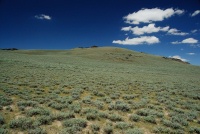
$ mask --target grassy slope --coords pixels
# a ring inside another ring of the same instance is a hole
[[[1,116],[5,119],[4,128],[11,132],[28,132],[29,129],[22,130],[20,127],[16,128],[10,128],[10,123],[12,119],[16,119],[21,116],[27,116],[28,110],[36,107],[26,106],[24,110],[21,110],[18,103],[21,101],[26,101],[30,100],[36,102],[38,107],[42,107],[51,112],[48,116],[52,119],[50,123],[37,126],[37,128],[41,128],[48,133],[54,133],[62,131],[70,131],[63,125],[65,121],[59,121],[54,117],[56,113],[67,112],[72,112],[76,118],[82,118],[87,120],[87,127],[82,130],[85,134],[87,132],[94,133],[91,127],[93,123],[101,126],[99,133],[105,133],[107,125],[115,133],[127,133],[128,129],[140,128],[142,132],[151,133],[159,130],[158,133],[169,132],[182,133],[180,132],[190,133],[200,127],[198,123],[200,116],[199,114],[200,108],[199,98],[200,94],[200,67],[185,64],[175,61],[163,59],[162,57],[141,53],[119,48],[104,47],[100,48],[89,48],[68,50],[64,51],[36,50],[4,51],[0,51],[0,89],[1,99],[9,98],[13,101],[8,104],[2,104]],[[119,129],[119,121],[115,121],[112,116],[114,113],[122,118],[121,122],[134,125],[127,128]],[[136,122],[129,119],[133,113],[139,114],[140,121]],[[80,104],[81,110],[77,113],[70,108],[77,105],[75,104]],[[40,115],[30,116],[34,121],[39,120]],[[150,114],[143,116],[140,115],[141,111],[145,111]],[[71,104],[64,105],[68,99],[72,100]],[[181,127],[175,129],[172,125],[181,125]],[[147,121],[149,118],[157,122],[154,123]],[[61,109],[50,105],[50,103],[61,107]],[[97,111],[96,113],[85,112],[90,108],[92,112]],[[88,117],[96,115],[92,120]],[[176,118],[181,118],[181,121],[177,121]],[[122,110],[128,108],[127,112]],[[183,122],[187,122],[186,127]],[[105,116],[101,117],[103,112]],[[36,127],[32,127],[35,131]],[[78,93],[78,98],[75,97]]]

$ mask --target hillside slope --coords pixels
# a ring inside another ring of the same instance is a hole
[[[118,133],[122,134],[143,133],[173,133],[177,134],[188,133],[199,133],[200,123],[200,67],[182,63],[180,62],[156,56],[120,48],[106,47],[98,48],[78,48],[70,50],[28,50],[6,51],[0,51],[0,132],[9,133],[46,133],[50,134],[59,133],[81,133],[85,134],[92,133]]]

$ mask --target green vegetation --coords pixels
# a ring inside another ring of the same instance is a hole
[[[0,51],[0,133],[5,134],[19,133],[38,134],[56,133],[63,134],[75,134],[79,133],[88,134],[113,134],[117,133],[124,134],[164,133],[179,134],[191,133],[192,134],[200,134],[200,67],[182,63],[175,60],[171,60],[160,57],[119,48],[103,47],[96,48],[79,48],[71,50],[54,51],[46,50],[34,50]]]

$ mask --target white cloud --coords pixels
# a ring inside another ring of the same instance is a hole
[[[182,42],[182,43],[193,44],[198,43],[198,40],[197,40],[193,38],[186,38],[188,39],[184,39]]]
[[[176,14],[179,15],[184,13],[184,10],[175,9],[175,11],[173,8],[169,8],[165,10],[164,10],[157,8],[154,8],[150,9],[142,9],[136,12],[131,13],[124,17],[126,23],[134,24],[138,24],[142,22],[145,23],[150,23],[156,21],[163,21],[163,20],[172,16]]]
[[[196,10],[191,16],[193,17],[199,14],[200,14],[200,10]]]
[[[176,56],[168,56],[171,58],[178,59],[184,62],[185,62],[189,61],[185,59],[180,57],[179,55],[174,55]]]
[[[177,41],[175,41],[170,43],[174,44],[181,44],[181,42]]]
[[[132,28],[131,26],[127,27],[124,27],[120,30],[125,31],[132,31],[133,33],[133,34],[137,35],[141,35],[147,33],[152,33],[162,31],[168,31],[169,27],[170,26],[164,27],[155,27],[155,24],[150,24],[147,26],[143,26],[145,27],[140,28],[137,26]]]
[[[124,40],[115,40],[111,43],[126,45],[135,45],[148,44],[152,44],[159,43],[160,42],[158,38],[154,36],[140,36],[142,37],[133,38],[131,39],[127,38]]]
[[[120,30],[125,31],[129,31],[133,28],[130,26],[128,27],[122,27],[122,29]]]
[[[51,20],[53,18],[51,16],[43,14],[39,14],[41,15],[35,15],[36,20],[37,19],[46,20]]]
[[[183,41],[179,42],[180,41],[170,42],[173,44],[194,44],[198,43],[198,40],[197,40],[193,38],[189,38],[185,39]]]
[[[181,42],[175,41],[170,43],[174,44],[181,44]]]
[[[189,55],[195,55],[195,53],[186,53]]]
[[[186,11],[177,9],[173,11],[175,11],[175,15],[176,14],[180,15],[184,13]]]
[[[177,35],[184,36],[188,34],[188,33],[183,32],[179,32],[181,31],[176,29],[177,28],[173,28],[169,30],[168,33],[169,34],[173,35]]]
[[[195,29],[190,32],[195,33],[199,30]]]

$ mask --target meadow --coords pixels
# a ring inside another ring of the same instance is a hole
[[[83,134],[160,134],[164,133],[169,134],[200,134],[200,67],[168,59],[162,57],[115,47],[101,47],[97,48],[78,48],[70,50],[18,50],[14,51],[0,50],[0,134]]]

